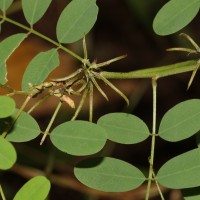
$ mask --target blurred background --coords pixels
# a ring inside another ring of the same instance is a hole
[[[149,1],[143,0],[107,0],[102,1],[98,0],[99,12],[97,21],[93,29],[86,37],[90,61],[95,60],[102,62],[124,54],[129,55],[124,59],[103,68],[106,71],[122,71],[122,72],[170,64],[192,58],[192,56],[184,53],[174,52],[166,52],[167,48],[182,46],[190,47],[190,43],[183,38],[180,38],[178,33],[170,36],[162,37],[155,34],[152,28],[153,19],[158,11],[168,0],[153,0]],[[84,158],[67,155],[55,149],[47,139],[41,147],[39,144],[40,138],[33,141],[26,143],[15,144],[18,154],[18,159],[17,163],[10,171],[0,172],[0,180],[8,200],[12,198],[19,188],[31,177],[41,174],[45,174],[51,179],[52,185],[48,200],[64,200],[68,199],[79,200],[140,200],[144,199],[146,188],[145,184],[135,190],[124,193],[107,193],[93,190],[84,186],[77,181],[73,174],[73,166]],[[109,98],[109,103],[104,99],[98,91],[95,91],[94,108],[94,122],[102,115],[112,112],[126,112],[131,113],[143,119],[151,131],[152,117],[152,97],[151,80],[147,79],[137,79],[133,80],[112,80],[113,84],[126,94],[130,101],[130,105],[128,108],[122,98],[104,84],[101,85],[105,90]],[[198,84],[199,86],[198,73],[189,91],[186,90],[191,73],[187,73],[158,80],[158,98],[157,108],[158,126],[160,120],[166,111],[181,101],[191,98],[200,98]],[[8,75],[9,85],[15,89],[20,90],[20,84],[23,73],[30,60],[38,53],[53,47],[52,45],[33,35],[28,37],[8,60]],[[146,173],[148,169],[148,158],[150,154],[150,139],[141,143],[133,145],[124,145],[108,142],[103,150],[97,155],[103,155],[110,156],[124,160],[140,168]],[[167,160],[173,157],[196,147],[195,138],[191,138],[177,143],[170,143],[157,139],[156,143],[155,164],[155,169],[159,169]],[[34,29],[51,38],[56,40],[56,24],[60,13],[69,2],[68,0],[53,0],[51,5],[45,15],[34,27]],[[57,70],[49,76],[55,78],[66,76],[80,67],[81,63],[76,61],[72,56],[60,51],[60,65]],[[41,130],[45,130],[58,101],[57,99],[50,99],[47,103],[37,109],[32,113],[40,124]],[[9,17],[23,24],[27,25],[21,10],[21,5],[20,1],[15,0],[9,11]],[[182,32],[189,34],[200,45],[199,30],[199,15]],[[1,40],[12,34],[25,31],[15,26],[4,22],[1,28]],[[180,191],[161,188],[167,200],[182,200]],[[66,106],[59,115],[55,125],[61,123],[72,116],[73,110]],[[67,45],[67,47],[83,57],[82,45],[82,41],[79,41],[74,44]],[[154,200],[160,199],[156,186],[152,185],[151,199]],[[88,119],[88,104],[85,104],[79,119]],[[16,96],[17,105],[20,106],[24,98]],[[81,99],[74,99],[77,102]]]

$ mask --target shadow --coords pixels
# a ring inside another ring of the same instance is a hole
[[[102,164],[103,160],[104,162],[105,157],[95,157],[91,158],[85,159],[79,162],[76,166],[76,168],[92,168],[97,166],[101,164]]]
[[[184,197],[184,199],[189,199],[187,200],[192,199],[190,200],[195,199],[200,199],[200,186],[198,187],[197,187],[185,189],[182,190],[182,193]]]

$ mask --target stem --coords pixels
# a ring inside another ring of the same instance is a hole
[[[157,187],[159,193],[161,198],[161,200],[165,200],[159,185],[157,179],[156,181],[156,177],[154,171],[153,172],[153,177]]]
[[[93,85],[90,81],[89,86],[89,121],[92,122],[93,120]]]
[[[3,190],[0,184],[0,192],[2,199],[2,200],[6,200],[5,196],[3,192]]]
[[[124,79],[143,78],[152,78],[156,77],[159,78],[177,74],[193,71],[196,69],[197,60],[188,60],[190,61],[181,62],[164,66],[149,68],[138,70],[127,72],[109,72],[103,71],[99,74],[102,76],[108,79]]]
[[[55,110],[53,115],[47,127],[41,140],[40,145],[42,145],[45,139],[48,134],[51,127],[53,123],[54,122],[60,108],[61,108],[62,102],[60,101],[56,108],[56,110]]]
[[[27,113],[30,114],[33,110],[47,99],[51,96],[48,94],[45,96],[36,103],[29,109]]]
[[[9,97],[16,95],[29,95],[30,93],[29,92],[21,91],[14,91],[6,95],[9,96],[11,96]]]
[[[0,18],[7,22],[8,22],[17,26],[23,29],[28,31],[28,32],[33,34],[36,35],[41,38],[58,47],[58,48],[63,50],[69,54],[77,59],[82,62],[83,58],[78,55],[72,51],[67,48],[63,46],[59,43],[44,35],[34,30],[33,29],[26,26],[9,18],[8,18],[5,16],[0,15]]]
[[[89,88],[88,84],[86,87],[86,88],[83,93],[82,97],[78,106],[71,120],[72,121],[74,121],[77,117],[81,110],[87,96]]]
[[[149,172],[147,188],[146,196],[145,200],[148,200],[149,199],[151,184],[153,176],[153,165],[154,161],[155,145],[156,129],[156,106],[157,90],[157,80],[156,78],[152,78],[152,82],[153,96],[153,119],[152,132],[151,136],[152,134],[151,149],[151,153],[149,161]]]
[[[7,130],[2,133],[2,136],[5,138],[8,133],[11,129],[20,115],[29,101],[31,98],[31,96],[27,96],[26,100],[24,102],[21,107],[17,112],[13,119],[11,124],[8,128]]]

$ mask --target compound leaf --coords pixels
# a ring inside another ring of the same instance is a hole
[[[180,103],[175,106],[168,111],[164,116],[161,122],[159,129],[159,136],[165,140],[173,142],[179,141],[187,138],[193,135],[199,131],[200,129],[200,100],[198,99],[192,99]]]
[[[103,116],[98,120],[97,124],[98,124],[104,128],[107,132],[108,138],[109,139],[116,142],[124,144],[131,144],[138,143],[145,140],[149,135],[149,131],[147,126],[146,125],[142,120],[135,116],[130,114],[124,113],[111,113]]]
[[[7,81],[7,75],[6,62],[7,60],[15,49],[19,46],[21,42],[25,39],[26,35],[27,34],[21,33],[13,35],[9,37],[8,37],[1,42],[0,43],[0,76],[0,84],[4,85]]]
[[[5,118],[10,116],[14,113],[15,109],[15,101],[11,98],[7,96],[0,96],[0,118]]]
[[[58,21],[56,30],[57,34],[57,38],[60,43],[71,43],[77,41],[82,38],[84,37],[84,35],[88,33],[94,25],[96,21],[98,12],[98,8],[96,4],[96,0],[73,0],[68,4],[62,12],[60,16]]]
[[[153,23],[153,28],[155,32],[159,35],[168,35],[176,32],[183,28],[192,21],[192,20],[197,14],[199,10],[200,6],[200,0],[189,0],[191,1],[185,0],[171,0],[165,4],[159,11],[156,16]]]
[[[66,153],[79,156],[88,155],[96,153],[102,149],[107,139],[106,137],[106,133],[104,129],[98,125],[90,122],[76,120],[78,121],[70,121],[62,124],[58,126],[54,129],[50,135],[50,138],[53,144],[60,150]]]
[[[12,167],[15,162],[16,162],[17,156],[16,152],[12,144],[6,140],[6,139],[1,136],[0,137],[0,169],[2,170],[6,170]]]
[[[74,168],[74,172],[76,177],[80,182],[89,187],[99,190],[107,192],[123,192],[131,190],[136,188],[140,186],[145,180],[145,178],[142,172],[134,166],[124,161],[117,159],[109,157],[94,157],[96,158],[92,158],[86,159],[82,161]]]
[[[29,200],[42,200],[46,199],[47,196],[49,192],[50,188],[51,187],[50,182],[46,177],[42,176],[37,176],[31,179],[22,186],[22,187],[17,193],[14,198],[14,200],[20,200],[24,199]]]
[[[31,61],[26,69],[26,70],[23,76],[22,85],[22,90],[27,91],[29,88],[29,83],[31,83],[33,85],[41,84],[47,77],[59,64],[59,57],[58,53],[56,49],[51,49],[51,50],[37,54]]]
[[[157,177],[158,182],[162,185],[169,188],[180,189],[195,187],[200,186],[200,149],[198,148],[182,154],[173,158],[167,162],[162,166],[158,172]]]
[[[0,9],[4,12],[9,8],[13,1],[14,0],[0,0]]]
[[[36,23],[39,19],[41,19],[44,14],[48,8],[52,0],[22,0],[22,8],[26,19],[29,24],[32,25]]]
[[[8,141],[15,142],[24,142],[29,141],[36,138],[40,133],[40,128],[38,124],[34,118],[32,116],[25,112],[22,112],[17,120],[14,125],[10,132],[7,134],[6,138]]]

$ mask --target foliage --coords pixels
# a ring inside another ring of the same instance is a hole
[[[22,4],[24,15],[27,21],[31,26],[37,22],[44,14],[48,8],[51,2],[51,0],[36,1],[32,0],[26,1],[28,0],[22,0]]]
[[[145,181],[145,177],[140,170],[126,162],[114,158],[106,157],[94,157],[96,158],[92,158],[86,159],[82,161],[75,167],[74,172],[76,177],[84,184],[95,189],[96,189],[109,192],[122,192],[131,190],[138,187],[139,186]]]
[[[157,179],[159,183],[167,187],[176,189],[189,188],[195,187],[199,186],[199,181],[200,183],[199,176],[199,170],[200,162],[198,158],[199,158],[200,150],[199,148],[192,150],[182,154],[168,161],[165,165],[160,168],[157,175]]]
[[[7,81],[7,80],[6,76],[7,78],[6,62],[9,57],[12,53],[25,38],[26,36],[26,34],[21,33],[14,35],[13,35],[7,38],[3,41],[0,44],[0,50],[1,48],[0,55],[0,63],[1,61],[0,68],[1,72],[0,77],[0,84],[4,85]]]
[[[0,110],[1,108],[0,118],[5,118],[10,116],[14,113],[15,109],[15,102],[12,98],[5,96],[0,96]]]
[[[46,52],[42,52],[35,56],[32,60],[27,67],[23,77],[22,84],[22,90],[24,91],[28,91],[29,87],[29,83],[31,83],[33,85],[37,85],[41,83],[47,78],[48,74],[56,68],[59,64],[59,62],[58,53],[56,49],[52,49]]]
[[[5,139],[1,136],[0,139],[0,147],[1,145],[0,154],[0,158],[1,162],[0,165],[0,169],[5,170],[11,168],[16,161],[17,156],[16,153],[16,152],[12,144]]]
[[[161,123],[159,129],[159,136],[163,139],[167,141],[174,142],[180,141],[189,137],[196,133],[200,130],[200,119],[199,115],[200,111],[200,100],[198,99],[192,99],[184,102],[182,102],[178,104],[172,108],[166,113],[161,121]]]
[[[198,199],[200,194],[194,189],[200,186],[199,173],[200,159],[196,159],[200,156],[199,147],[190,151],[177,156],[167,162],[156,172],[154,168],[155,141],[158,136],[166,141],[175,142],[186,139],[196,134],[200,129],[200,99],[192,99],[179,103],[165,113],[161,121],[158,131],[156,130],[157,120],[156,116],[157,102],[157,80],[164,77],[186,72],[193,72],[188,86],[190,86],[199,67],[199,60],[192,60],[154,68],[145,69],[123,73],[115,72],[106,72],[102,68],[127,56],[123,55],[101,63],[91,62],[88,57],[85,35],[92,29],[96,21],[98,13],[98,7],[95,0],[73,0],[64,8],[58,20],[56,30],[57,42],[34,30],[33,25],[40,20],[51,4],[51,0],[36,1],[32,0],[22,0],[22,9],[29,26],[21,24],[7,17],[7,10],[13,1],[7,0],[0,0],[0,8],[2,12],[0,16],[1,23],[11,23],[21,28],[26,32],[12,35],[0,42],[0,86],[8,93],[0,96],[0,128],[1,132],[0,143],[0,169],[5,170],[9,169],[15,164],[17,157],[15,149],[11,142],[26,142],[34,139],[42,135],[41,146],[48,136],[54,147],[67,154],[75,156],[93,156],[80,161],[74,168],[74,173],[77,179],[85,185],[95,189],[107,192],[123,192],[137,188],[146,181],[147,185],[146,199],[149,199],[151,184],[154,180],[163,200],[164,198],[159,185],[175,189],[183,189],[184,199]],[[114,78],[132,79],[137,78],[148,78],[152,79],[153,99],[153,114],[152,130],[151,132],[143,120],[134,115],[125,113],[111,113],[100,117],[97,123],[93,123],[93,91],[95,87],[107,101],[107,93],[100,87],[99,80],[104,82],[124,99],[128,105],[129,100],[121,91],[108,80]],[[7,73],[6,62],[14,51],[31,33],[53,44],[55,47],[45,52],[41,52],[34,57],[28,65],[22,79],[22,91],[17,91],[7,85]],[[155,32],[161,35],[166,35],[176,32],[188,24],[197,14],[200,4],[200,0],[171,0],[162,7],[155,18],[153,25]],[[122,160],[106,156],[92,155],[101,151],[108,140],[123,144],[133,144],[141,142],[151,137],[151,147],[148,176],[146,178],[142,170]],[[14,199],[46,199],[50,189],[50,181],[43,176],[36,176],[27,182],[17,193]],[[45,131],[41,131],[38,122],[31,116],[31,112],[51,96],[58,98],[59,102]],[[48,79],[49,74],[59,65],[59,54],[58,50],[62,50],[81,62],[81,67],[68,76],[55,79]],[[80,95],[81,99],[71,120],[58,125],[51,131],[52,126],[63,103],[67,103],[70,107],[75,109],[74,97]],[[79,40],[83,40],[83,58],[61,44],[73,43]],[[89,95],[89,122],[76,119],[86,99]],[[170,49],[198,54],[200,48],[190,37],[185,34],[183,35],[192,43],[195,49],[181,48]],[[27,98],[17,110],[12,95],[23,95]],[[37,96],[41,98],[26,112],[24,110],[28,103]],[[0,194],[4,200],[4,195],[0,186]]]
[[[105,144],[106,140],[106,131],[101,127],[93,123],[89,122],[76,120],[77,121],[70,121],[62,124],[58,126],[53,130],[52,131],[50,138],[53,144],[59,149],[64,152],[69,154],[78,156],[89,155],[94,154],[101,150]]]
[[[130,114],[124,113],[111,113],[106,115],[105,115],[100,118],[97,123],[98,124],[103,127],[104,127],[107,132],[107,138],[112,141],[124,144],[133,144],[138,143],[145,140],[149,135],[149,131],[146,125],[142,120],[135,116]],[[118,122],[120,121],[121,123]]]
[[[56,30],[57,34],[58,41],[61,43],[71,43],[76,41],[83,37],[83,35],[88,33],[93,26],[96,20],[98,12],[98,8],[96,4],[96,0],[81,0],[83,1],[76,0],[72,1],[74,2],[69,3],[69,4],[62,12],[58,21]]]
[[[32,200],[30,199],[45,200],[49,192],[50,188],[50,181],[46,178],[42,176],[37,176],[31,179],[26,183],[22,186],[22,187],[17,193],[14,198],[14,200],[28,199]]]
[[[153,23],[153,27],[155,32],[160,35],[168,35],[176,32],[183,28],[190,23],[197,14],[199,10],[200,6],[200,1],[198,0],[189,0],[191,1],[185,0],[170,0],[160,9],[155,18]]]

